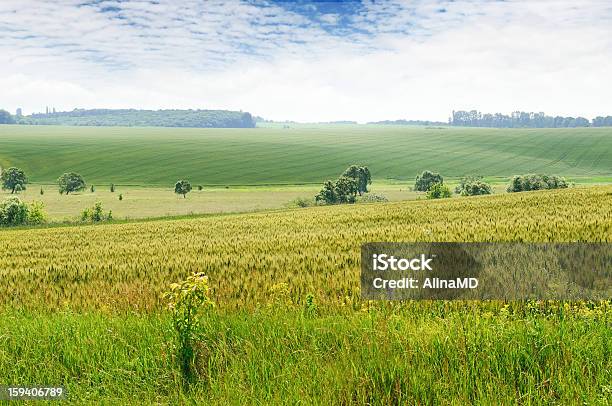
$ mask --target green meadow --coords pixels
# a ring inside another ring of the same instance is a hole
[[[63,172],[72,171],[80,173],[88,183],[170,187],[179,179],[187,178],[195,185],[247,185],[318,184],[328,179],[335,178],[350,164],[368,165],[376,181],[404,182],[413,180],[416,174],[428,169],[437,171],[447,178],[474,175],[504,179],[516,174],[537,172],[561,175],[580,181],[589,181],[612,178],[612,128],[550,129],[433,128],[401,126],[303,125],[294,128],[212,129],[92,127],[29,126],[0,126],[0,167],[16,166],[22,168],[34,183],[53,183]]]

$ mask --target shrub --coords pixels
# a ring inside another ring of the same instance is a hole
[[[289,207],[298,207],[303,208],[312,206],[316,203],[313,199],[304,197],[297,197],[291,201],[286,205]]]
[[[369,193],[359,197],[358,198],[357,202],[362,203],[370,203],[387,202],[389,201],[384,195]]]
[[[424,192],[429,191],[431,187],[435,184],[443,184],[443,177],[439,173],[435,173],[427,170],[416,176],[414,190],[417,191],[422,191]]]
[[[547,175],[528,174],[524,175],[517,175],[512,178],[507,188],[507,192],[517,192],[537,190],[567,188],[568,184],[564,178],[552,175]]]
[[[101,202],[96,202],[92,208],[87,208],[82,211],[81,216],[81,221],[86,222],[99,222],[112,219],[112,213],[110,212],[106,215],[104,215],[103,207]]]
[[[484,195],[491,194],[492,190],[491,186],[487,183],[483,181],[481,177],[465,177],[460,180],[460,184],[455,188],[455,193],[459,194],[463,196]]]
[[[430,189],[427,192],[427,196],[426,194],[427,199],[431,199],[450,198],[451,196],[451,192],[449,188],[447,186],[440,183],[435,183],[437,184],[432,185]]]
[[[198,185],[198,191],[202,191],[203,190],[203,186],[202,185]]]
[[[16,196],[12,196],[4,200],[0,205],[0,225],[10,226],[21,225],[26,224],[28,219],[28,208],[27,204],[23,202]]]
[[[34,201],[28,206],[27,217],[27,223],[30,224],[37,225],[46,222],[47,216],[44,210],[44,204],[38,201]]]

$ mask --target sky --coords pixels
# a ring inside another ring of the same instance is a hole
[[[379,1],[363,2],[140,0],[0,0],[0,108],[13,112],[20,106],[25,113],[42,112],[48,106],[64,111],[76,108],[211,109],[243,110],[268,119],[312,122],[342,120],[371,121],[394,119],[447,120],[452,110],[478,109],[484,112],[541,111],[552,115],[583,116],[612,115],[612,2],[607,0],[526,0],[522,1],[480,0]]]

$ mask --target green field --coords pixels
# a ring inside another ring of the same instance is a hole
[[[215,185],[295,184],[316,183],[336,177],[349,165],[355,163],[369,166],[375,180],[392,180],[411,181],[416,174],[426,169],[436,170],[448,178],[476,174],[490,177],[507,177],[519,173],[543,172],[587,180],[612,177],[612,128],[560,129],[515,129],[437,128],[390,126],[300,126],[292,128],[210,129],[30,126],[0,126],[0,167],[16,166],[25,170],[33,183],[52,183],[64,172],[75,171],[83,175],[87,183],[96,183],[171,187],[177,179],[187,178],[194,184]]]
[[[48,218],[51,222],[76,221],[85,207],[91,207],[97,202],[101,202],[105,210],[112,210],[114,219],[135,219],[198,214],[247,212],[282,208],[292,206],[292,201],[298,198],[313,198],[321,188],[316,185],[299,185],[232,187],[227,189],[223,187],[207,188],[201,191],[196,188],[184,198],[175,194],[172,188],[129,186],[117,186],[115,192],[111,193],[108,184],[95,185],[95,192],[88,190],[67,195],[60,195],[55,185],[30,184],[25,191],[19,193],[19,197],[27,202],[38,201],[43,202]],[[423,193],[410,191],[406,185],[375,184],[371,187],[372,192],[384,195],[389,201],[412,200],[422,197]],[[0,201],[11,196],[10,191],[0,190]],[[42,187],[44,194],[39,194]],[[119,200],[120,193],[124,199]]]

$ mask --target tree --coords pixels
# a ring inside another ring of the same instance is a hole
[[[337,203],[338,199],[335,187],[332,181],[326,181],[324,185],[319,194],[314,197],[317,202],[322,201],[328,204],[333,204]]]
[[[81,175],[73,172],[65,173],[58,179],[59,193],[61,194],[66,193],[66,195],[72,192],[80,191],[85,189],[86,185],[84,180]]]
[[[426,170],[416,177],[414,191],[421,191],[425,192],[429,190],[435,183],[443,184],[443,177],[438,173],[434,173],[430,171]]]
[[[482,177],[475,177],[469,176],[461,179],[459,185],[455,189],[455,193],[459,194],[463,196],[484,195],[492,193],[492,189],[490,185],[482,180]]]
[[[435,183],[435,184],[431,186],[426,195],[427,199],[431,199],[450,198],[451,196],[451,192],[449,188],[447,186],[440,183]]]
[[[367,167],[359,167],[355,165],[351,165],[350,167],[345,170],[342,176],[354,179],[357,181],[357,192],[361,195],[368,192],[367,187],[371,182],[371,173]]]
[[[567,188],[568,184],[564,178],[552,175],[547,175],[528,174],[524,175],[518,175],[513,177],[507,189],[507,192],[517,192],[537,190]]]
[[[0,124],[14,124],[15,122],[11,114],[8,112],[4,110],[0,110]]]
[[[335,182],[335,189],[339,204],[340,203],[354,203],[356,200],[356,196],[358,192],[358,180],[344,176],[342,176]]]
[[[189,181],[185,180],[179,180],[175,185],[175,190],[174,190],[176,194],[181,194],[185,198],[187,193],[191,192],[192,187]]]
[[[15,193],[17,189],[21,190],[25,190],[25,186],[27,182],[27,178],[24,172],[20,168],[12,167],[4,171],[0,174],[0,180],[2,183],[2,189],[11,190],[11,194]]]

